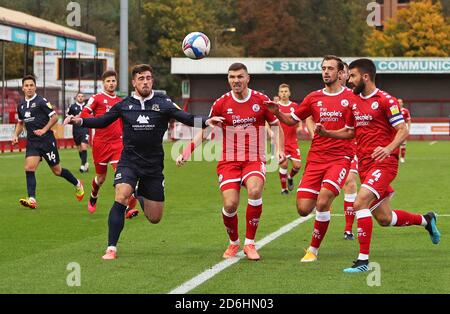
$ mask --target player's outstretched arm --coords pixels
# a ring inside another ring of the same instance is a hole
[[[211,132],[212,128],[208,128],[206,129],[200,130],[194,137],[190,143],[186,147],[181,154],[177,157],[176,162],[176,166],[181,167],[188,160],[190,156],[197,146],[199,146],[209,134]]]
[[[270,101],[264,101],[264,103],[267,107],[269,111],[273,113],[282,123],[292,126],[297,124],[298,123],[290,114],[284,113],[279,110],[279,104],[273,101],[269,100]]]
[[[69,116],[65,119],[64,124],[73,124],[90,128],[104,128],[111,124],[120,117],[120,108],[119,104],[114,105],[110,110],[103,115],[99,117],[93,118],[82,118],[71,116]]]
[[[318,123],[315,125],[315,129],[314,132],[319,135],[324,137],[328,137],[338,139],[350,139],[354,138],[355,134],[354,133],[354,128],[346,127],[343,128],[338,130],[326,130],[325,128],[322,124]]]

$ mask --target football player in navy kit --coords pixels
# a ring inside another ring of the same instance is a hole
[[[137,192],[139,200],[147,218],[153,224],[158,223],[162,218],[164,203],[164,177],[163,173],[164,163],[163,137],[168,128],[168,123],[172,118],[192,127],[197,120],[202,128],[215,125],[221,122],[223,118],[215,117],[209,118],[197,116],[184,112],[165,95],[153,91],[153,68],[149,65],[144,64],[135,66],[132,71],[132,83],[135,90],[135,96],[127,97],[113,107],[101,117],[93,118],[85,118],[67,117],[65,123],[76,124],[91,128],[104,128],[121,117],[123,125],[123,140],[124,148],[115,175],[115,201],[110,211],[108,223],[109,227],[108,246],[103,259],[108,260],[116,259],[116,246],[124,225],[125,212],[129,198],[134,191],[136,185],[139,181]]]
[[[26,182],[27,184],[28,198],[19,199],[20,204],[26,207],[33,209],[37,208],[36,195],[36,180],[35,173],[42,158],[44,158],[54,174],[58,176],[62,177],[75,186],[75,193],[78,201],[81,201],[84,195],[84,191],[82,183],[68,170],[60,166],[60,161],[55,138],[51,127],[57,123],[58,117],[51,104],[44,98],[36,94],[36,81],[33,76],[29,75],[22,78],[22,89],[25,97],[19,104],[17,108],[18,116],[18,122],[15,129],[12,140],[12,144],[17,144],[19,136],[25,127],[27,134],[27,141],[25,162]]]
[[[84,127],[76,126],[78,125],[73,125],[72,133],[75,144],[79,152],[80,159],[81,161],[81,165],[79,170],[81,173],[88,172],[89,167],[89,163],[87,161],[87,150],[89,142],[89,129]],[[75,116],[79,116],[85,104],[84,102],[85,98],[83,93],[78,92],[75,98],[75,103],[70,106],[67,113],[69,115]]]

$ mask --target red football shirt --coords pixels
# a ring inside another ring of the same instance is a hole
[[[401,112],[405,121],[405,122],[409,122],[411,119],[410,111],[407,109],[403,107],[401,108]]]
[[[266,134],[265,125],[266,120],[270,124],[276,124],[278,120],[267,108],[267,106],[262,102],[271,100],[267,96],[259,92],[249,89],[249,93],[246,99],[240,100],[235,97],[232,91],[228,92],[214,102],[211,109],[210,116],[220,116],[225,118],[220,132],[215,131],[216,139],[222,137],[223,146],[222,157],[222,161],[265,161]]]
[[[350,125],[355,127],[356,140],[358,144],[357,151],[358,161],[370,158],[375,148],[379,147],[384,147],[390,144],[396,135],[396,131],[394,127],[401,123],[404,123],[404,119],[401,113],[400,107],[396,98],[383,91],[376,89],[372,94],[367,96],[359,95],[351,108],[353,113],[352,120]],[[392,152],[392,155],[398,155],[399,151],[398,148]]]
[[[102,92],[91,97],[86,105],[80,114],[81,118],[87,118],[92,116],[99,117],[103,115],[107,112],[116,104],[122,100],[119,96],[112,96]],[[94,137],[94,140],[98,142],[113,142],[122,140],[122,123],[121,119],[118,119],[108,126],[108,127],[100,129],[96,129]]]
[[[298,121],[304,120],[310,116],[312,116],[315,123],[320,123],[328,130],[338,130],[344,128],[349,122],[351,118],[351,112],[348,106],[352,103],[355,96],[351,90],[343,87],[340,92],[333,94],[328,93],[323,89],[308,94],[298,108],[291,114],[294,119]],[[334,160],[343,156],[351,158],[354,157],[351,140],[345,140],[323,137],[316,134],[313,139],[308,155],[307,160],[323,162]]]
[[[282,128],[284,133],[285,145],[285,147],[290,147],[294,149],[298,149],[297,128],[297,124],[292,126],[281,123]],[[298,104],[294,102],[290,102],[286,105],[279,103],[279,108],[281,112],[291,114],[289,113],[295,112],[295,110],[298,106]]]

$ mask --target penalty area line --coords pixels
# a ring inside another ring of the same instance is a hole
[[[194,289],[227,268],[233,265],[238,262],[245,257],[245,255],[242,250],[235,256],[237,257],[227,259],[215,265],[170,291],[168,294],[185,294]],[[315,214],[311,214],[305,217],[299,218],[284,226],[255,243],[256,247],[259,249],[286,233],[315,216]]]

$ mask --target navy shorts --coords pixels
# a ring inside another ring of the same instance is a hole
[[[86,127],[85,130],[78,130],[73,132],[73,138],[76,145],[76,146],[80,146],[82,142],[88,144],[89,142],[89,135],[88,130]]]
[[[60,159],[57,147],[55,138],[53,137],[43,138],[38,140],[28,141],[26,148],[26,157],[37,156],[44,158],[50,167],[56,166],[60,163]]]
[[[162,173],[149,175],[150,174],[144,174],[140,167],[137,165],[130,164],[126,164],[119,162],[118,166],[115,173],[114,186],[117,184],[125,183],[130,185],[134,188],[138,183],[138,189],[137,194],[149,200],[160,202],[164,202],[165,198],[164,191],[164,176]]]

